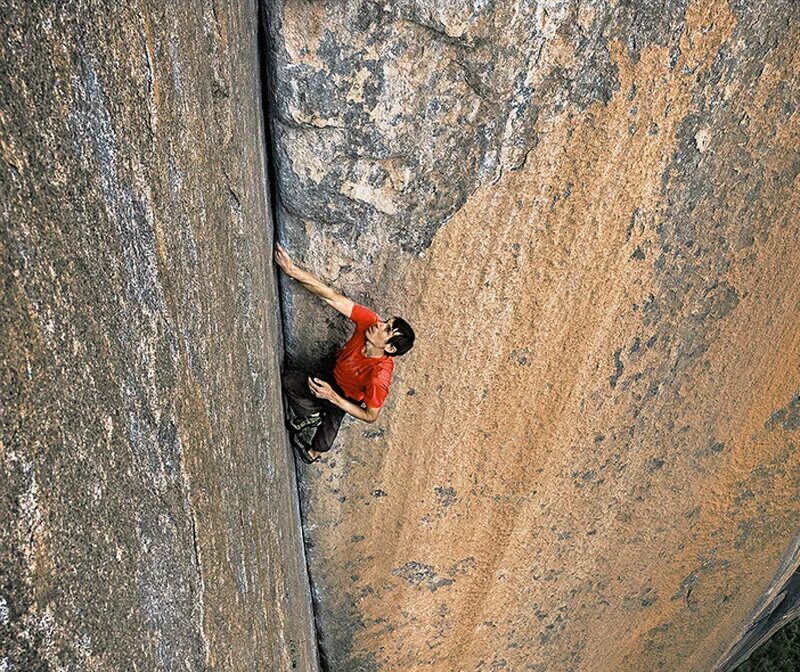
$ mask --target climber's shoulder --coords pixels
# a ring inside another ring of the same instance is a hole
[[[354,305],[355,305],[353,301],[344,295],[338,293],[334,293],[330,298],[325,298],[326,303],[348,318],[350,318]]]

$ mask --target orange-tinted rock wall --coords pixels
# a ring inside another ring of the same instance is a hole
[[[800,474],[797,396],[800,391],[800,234],[798,215],[798,11],[791,3],[771,2],[767,9],[721,1],[668,4],[653,14],[646,3],[539,3],[534,6],[389,3],[381,10],[358,4],[270,3],[280,233],[307,268],[383,315],[401,314],[415,326],[419,343],[398,363],[387,406],[374,426],[347,420],[332,455],[301,473],[306,535],[324,654],[331,670],[712,671],[797,568]],[[310,362],[347,333],[347,326],[296,287],[284,285],[288,349],[295,361]]]

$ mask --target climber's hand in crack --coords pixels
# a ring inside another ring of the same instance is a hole
[[[294,262],[284,248],[280,244],[276,244],[275,249],[275,260],[279,267],[292,278],[296,269]]]
[[[308,382],[309,388],[315,397],[332,402],[334,402],[338,396],[336,393],[328,383],[318,378],[313,378],[309,377]]]
[[[281,245],[276,243],[275,248],[275,260],[279,267],[288,275],[299,282],[307,289],[321,298],[328,304],[346,317],[350,318],[354,304],[352,300],[330,288],[317,277],[302,268],[294,262],[286,251]]]

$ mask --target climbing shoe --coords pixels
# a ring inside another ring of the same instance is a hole
[[[309,452],[311,446],[299,433],[291,432],[290,435],[290,443],[297,452],[301,460],[306,464],[310,464],[319,460],[319,456],[312,458]]]
[[[322,416],[320,412],[306,416],[302,416],[292,417],[288,422],[289,428],[295,432],[299,432],[305,429],[316,427],[320,425],[322,421]]]

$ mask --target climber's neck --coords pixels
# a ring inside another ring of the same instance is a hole
[[[384,356],[384,350],[377,347],[367,340],[364,346],[361,351],[362,355],[368,358],[380,358]]]

